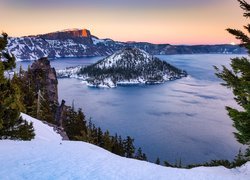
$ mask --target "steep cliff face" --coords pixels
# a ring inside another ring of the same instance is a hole
[[[61,39],[59,40],[67,39],[71,39],[82,38],[83,41],[88,44],[93,44],[90,31],[86,29],[70,29],[68,30],[61,31],[49,33],[48,34],[38,35],[38,37],[41,37],[43,39],[52,40],[56,40]]]
[[[40,90],[46,91],[45,92],[48,97],[50,103],[53,104],[58,104],[58,87],[57,89],[58,82],[55,69],[50,66],[50,61],[46,58],[41,58],[41,59],[34,61],[30,68],[30,71],[35,81],[35,86],[37,91]]]

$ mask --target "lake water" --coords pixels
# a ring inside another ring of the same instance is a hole
[[[231,57],[236,55],[208,55],[180,55],[158,56],[159,58],[187,71],[189,75],[188,77],[158,85],[119,86],[113,89],[104,89],[90,88],[83,84],[78,79],[59,79],[59,99],[65,99],[67,104],[71,105],[73,99],[76,107],[82,108],[86,116],[91,119],[95,124],[105,130],[108,129],[112,134],[117,133],[124,137],[129,135],[135,138],[135,146],[141,147],[151,161],[155,161],[156,157],[160,157],[161,161],[166,160],[173,163],[177,160],[181,159],[184,164],[205,162],[214,159],[225,159],[232,160],[242,146],[235,139],[232,132],[235,131],[225,109],[226,105],[237,107],[230,90],[220,85],[220,80],[213,74],[215,73],[213,65],[224,65],[228,66]],[[66,67],[94,63],[102,57],[96,57],[94,58],[67,58],[54,60],[50,63],[57,69],[61,69]],[[25,69],[30,62],[22,62]]]

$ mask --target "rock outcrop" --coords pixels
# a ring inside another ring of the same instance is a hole
[[[30,68],[30,71],[34,80],[35,80],[35,87],[37,92],[40,90],[44,90],[48,96],[49,102],[52,104],[58,104],[58,86],[57,88],[58,82],[55,69],[50,66],[50,61],[46,58],[41,58],[41,59],[34,61]]]
[[[82,39],[85,43],[89,44],[93,44],[90,31],[86,29],[71,29],[67,30],[61,31],[45,34],[41,35],[37,35],[44,39],[49,40],[55,40],[62,39],[60,40],[71,39]]]
[[[65,119],[64,116],[64,112],[66,111],[65,100],[62,100],[60,106],[57,107],[55,118],[56,123],[58,127],[62,128],[63,120]]]
[[[67,38],[78,37],[91,38],[91,34],[89,30],[85,29],[71,29],[67,30],[55,32],[50,33],[41,35],[40,36],[47,39],[56,39]]]

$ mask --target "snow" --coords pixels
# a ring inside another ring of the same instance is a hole
[[[99,43],[105,43],[105,40],[99,39],[92,37],[93,44],[96,45]]]
[[[90,83],[92,82],[87,82],[87,86],[91,87],[106,88],[115,88],[116,86],[116,84],[110,79],[112,78],[106,78],[100,81],[98,80],[94,80],[94,82]]]
[[[85,78],[80,75],[78,75],[79,71],[85,66],[77,66],[73,67],[68,67],[62,70],[56,70],[57,76],[59,78],[63,78],[67,77],[71,78],[82,79],[84,80],[88,77],[85,77]]]
[[[105,44],[106,46],[107,42],[114,41],[110,39],[99,39],[95,37],[92,37],[93,44],[96,45],[100,43]]]
[[[62,137],[53,130],[53,127],[51,127],[41,121],[31,117],[31,116],[26,115],[28,114],[21,113],[21,116],[26,120],[29,122],[33,122],[33,126],[35,131],[35,139],[32,141],[46,141],[57,142],[62,140]]]
[[[84,51],[85,52],[87,48],[87,45],[82,44],[82,43],[72,39],[60,40],[49,40],[47,39],[45,40],[39,37],[28,37],[14,38],[10,37],[8,40],[8,50],[12,53],[13,53],[16,58],[18,61],[27,60],[34,60],[38,59],[42,57],[46,57],[51,53],[55,53],[55,57],[74,57],[78,56],[81,51],[80,55],[85,55]]]
[[[34,140],[30,141],[22,141],[0,140],[0,163],[1,167],[0,172],[0,179],[10,180],[15,179],[39,179],[68,179],[123,180],[139,180],[143,179],[152,180],[190,180],[195,179],[212,180],[236,180],[240,179],[242,180],[249,179],[250,173],[250,162],[249,162],[241,167],[233,169],[227,169],[223,167],[202,167],[194,168],[190,170],[186,169],[169,168],[142,161],[120,157],[94,145],[88,143],[77,141],[62,141],[60,136],[52,130],[54,129],[48,126],[40,121],[22,113],[22,117],[33,123],[36,135]]]
[[[127,66],[131,64],[135,64],[135,66],[141,65],[151,62],[149,61],[153,61],[153,56],[152,56],[143,50],[139,49],[134,49],[135,52],[133,53],[131,53],[131,50],[120,50],[109,56],[102,61],[97,64],[97,67],[102,68],[108,68],[115,67],[119,64],[124,64],[124,66]],[[130,60],[124,61],[124,60],[128,54],[131,56],[132,56]],[[143,60],[137,58],[140,57],[140,56],[144,57],[142,58]],[[139,54],[138,55],[133,54],[135,53]],[[135,56],[139,56],[137,57]]]

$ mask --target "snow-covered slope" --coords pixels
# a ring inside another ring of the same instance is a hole
[[[9,179],[13,180],[32,179],[59,179],[108,180],[176,180],[180,179],[187,180],[197,179],[208,180],[236,180],[240,179],[245,180],[249,179],[250,173],[250,163],[248,163],[242,167],[230,170],[223,167],[215,167],[211,168],[205,167],[194,168],[190,170],[185,169],[169,168],[142,161],[125,158],[115,155],[99,147],[83,142],[65,141],[61,141],[57,134],[53,132],[51,128],[37,120],[26,115],[22,114],[23,117],[34,123],[35,131],[36,135],[35,140],[29,141],[18,141],[4,140],[0,141],[0,179],[8,180]]]
[[[67,30],[59,31],[51,33],[33,36],[26,36],[18,38],[16,37],[10,37],[8,40],[8,51],[14,54],[17,60],[36,60],[43,57],[53,58],[68,57],[73,57],[94,56],[107,55],[111,54],[114,50],[111,50],[105,46],[106,42],[110,42],[107,40],[102,40],[93,37],[92,41],[92,36],[89,30],[83,29],[69,29]],[[99,42],[98,49],[97,47],[98,41]]]
[[[78,57],[91,55],[93,56],[97,56],[99,55],[97,51],[90,47],[85,41],[86,38],[81,38],[80,36],[77,40],[68,38],[66,39],[45,39],[39,36],[35,37],[34,35],[33,37],[11,38],[9,38],[8,43],[8,50],[15,55],[15,56],[18,61],[25,60],[36,60],[42,57],[56,58],[65,57]]]
[[[31,116],[26,115],[28,114],[21,113],[21,116],[26,120],[29,122],[33,122],[33,126],[35,131],[35,139],[31,141],[41,141],[54,142],[52,143],[62,141],[62,137],[57,133],[54,131],[53,127],[51,127],[41,121],[31,117]]]
[[[104,68],[120,68],[118,67],[126,68],[132,66],[137,66],[141,65],[142,66],[154,60],[153,56],[149,55],[148,53],[143,50],[135,48],[127,48],[116,52],[110,56],[104,59],[97,63],[96,62],[96,67],[99,68],[103,69]]]

